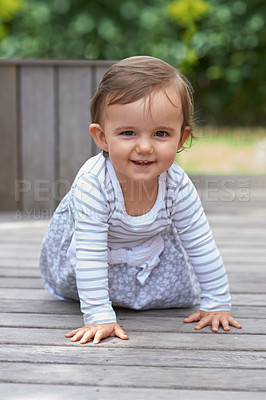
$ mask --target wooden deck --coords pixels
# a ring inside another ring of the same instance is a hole
[[[266,298],[266,226],[265,193],[257,190],[257,195],[245,202],[233,200],[228,204],[206,202],[205,206],[213,232],[226,264],[232,293],[233,315],[243,326],[242,330],[231,328],[230,332],[212,333],[209,327],[197,332],[193,330],[193,325],[181,322],[192,310],[177,309],[136,312],[122,309],[117,310],[119,321],[131,338],[126,342],[113,337],[102,341],[99,345],[72,343],[63,337],[65,332],[83,324],[78,303],[56,301],[42,287],[38,265],[39,247],[48,221],[19,215],[1,214],[0,219],[0,305],[0,399],[5,400],[25,399],[30,400],[68,400],[76,398],[99,400],[113,399],[120,400],[194,399],[217,400],[226,399],[249,400],[266,400]]]

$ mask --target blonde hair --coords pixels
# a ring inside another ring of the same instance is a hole
[[[191,86],[184,76],[183,76],[173,67],[167,63],[157,58],[146,56],[134,56],[122,60],[112,65],[106,72],[103,77],[95,94],[90,102],[91,123],[101,123],[101,120],[105,106],[118,103],[123,104],[132,103],[142,98],[151,97],[152,92],[161,90],[171,86],[176,88],[180,96],[183,115],[183,123],[181,129],[181,139],[186,126],[191,127],[191,139],[195,138],[192,131],[193,123],[192,119],[193,109],[193,103]]]

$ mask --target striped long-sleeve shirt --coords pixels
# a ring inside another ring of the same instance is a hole
[[[230,296],[226,272],[219,252],[216,246],[198,195],[192,183],[181,167],[175,163],[165,172],[159,176],[159,187],[157,199],[152,209],[146,214],[138,216],[131,216],[126,213],[122,191],[110,160],[99,154],[86,162],[78,174],[73,184],[71,192],[71,206],[75,227],[75,231],[72,245],[76,252],[76,276],[79,295],[85,323],[93,324],[115,322],[116,317],[110,301],[108,290],[108,249],[128,248],[133,248],[142,244],[164,231],[173,223],[176,227],[179,237],[193,267],[201,288],[201,296],[200,309],[207,311],[230,310]]]

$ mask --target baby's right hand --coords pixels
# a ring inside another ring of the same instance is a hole
[[[82,327],[69,332],[64,336],[68,338],[71,337],[71,341],[74,342],[80,340],[80,343],[83,344],[87,342],[94,337],[93,343],[98,344],[100,340],[111,336],[116,336],[124,340],[128,340],[128,337],[121,327],[116,323],[105,323],[103,324],[95,325],[87,324]]]

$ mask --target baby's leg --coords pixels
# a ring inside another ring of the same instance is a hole
[[[54,296],[62,300],[78,300],[78,294],[76,285],[75,264],[75,259],[68,258],[68,251],[73,235],[73,227],[67,210],[63,210],[55,213],[52,219],[43,241],[42,244],[40,258],[40,266],[44,287]]]

